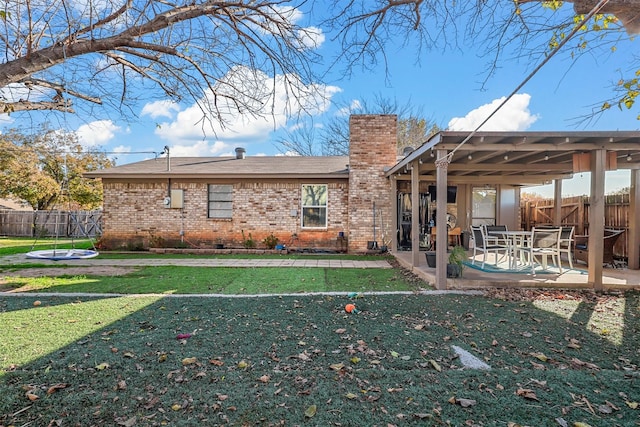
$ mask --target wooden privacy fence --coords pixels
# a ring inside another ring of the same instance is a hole
[[[562,199],[561,208],[561,225],[574,226],[576,235],[588,235],[589,221],[589,208],[590,200],[589,196],[577,196]],[[522,201],[521,206],[521,225],[523,229],[528,230],[535,226],[554,224],[555,208],[553,198],[533,201]],[[605,228],[628,230],[629,224],[629,194],[615,194],[605,196]],[[614,247],[614,255],[627,258],[627,249],[628,233],[623,233]]]
[[[95,237],[102,234],[101,220],[102,216],[102,211],[64,211],[60,210],[42,211],[28,211],[0,210],[0,235],[16,237],[63,237],[72,238]]]

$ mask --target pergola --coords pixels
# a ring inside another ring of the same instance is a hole
[[[421,146],[407,155],[385,173],[392,183],[392,195],[397,193],[398,181],[406,180],[410,181],[412,205],[411,249],[413,266],[419,266],[419,183],[426,181],[435,183],[437,194],[446,194],[448,185],[507,185],[517,187],[554,183],[555,206],[561,206],[562,180],[572,177],[576,172],[591,172],[589,219],[589,236],[588,283],[596,290],[603,290],[603,262],[602,237],[604,233],[604,211],[605,170],[630,169],[630,218],[636,218],[640,213],[640,132],[631,131],[565,132],[475,132],[443,131],[433,136]],[[640,231],[637,221],[630,221],[628,233],[628,268],[638,269],[640,260]],[[446,289],[446,245],[436,245],[436,289]],[[438,197],[436,201],[436,224],[446,224],[446,197]],[[448,237],[446,227],[437,227],[436,241],[446,241]],[[555,209],[554,224],[561,225],[560,209]],[[394,229],[398,229],[396,208],[394,204]],[[392,250],[397,250],[395,238],[392,242]]]

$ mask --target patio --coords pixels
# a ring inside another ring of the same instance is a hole
[[[436,241],[446,241],[448,228],[458,227],[462,230],[469,230],[472,225],[504,224],[510,230],[524,230],[518,214],[522,187],[554,183],[555,205],[561,206],[563,180],[572,177],[574,173],[590,172],[591,176],[590,203],[588,210],[588,222],[578,225],[586,228],[579,233],[589,235],[587,246],[590,248],[585,277],[566,278],[562,275],[553,279],[540,277],[492,278],[492,282],[530,283],[537,286],[546,283],[576,284],[596,290],[605,290],[614,285],[630,283],[626,278],[601,267],[604,256],[602,237],[606,228],[604,194],[606,170],[630,169],[630,189],[629,218],[635,218],[640,208],[640,155],[638,151],[638,132],[468,132],[442,131],[408,154],[385,172],[391,183],[391,193],[399,202],[393,206],[391,230],[396,230],[403,239],[391,239],[391,250],[417,270],[421,270],[426,258],[418,251],[424,248],[423,237],[428,235],[427,228],[446,223],[448,227],[437,227]],[[640,266],[640,228],[637,222],[629,221],[627,232],[627,250],[629,271],[638,270]],[[429,271],[430,281],[438,290],[458,286],[445,276],[445,248],[437,246],[441,268]],[[577,225],[564,223],[561,210],[556,209],[546,225]],[[484,207],[483,192],[493,191],[491,210]],[[466,270],[468,281],[477,273]],[[629,275],[632,282],[638,281],[632,271]],[[403,249],[408,250],[409,255],[402,254]],[[453,216],[457,221],[448,221]],[[449,197],[451,188],[453,197]]]
[[[563,274],[550,273],[531,275],[531,272],[511,273],[483,271],[468,267],[464,269],[462,278],[447,278],[447,289],[480,289],[490,287],[522,287],[545,288],[578,289],[594,289],[588,282],[587,265],[578,263],[574,265],[574,269],[570,271],[566,259],[563,263]],[[605,291],[640,289],[640,276],[637,271],[625,268],[603,268],[603,285]],[[412,251],[398,251],[392,253],[401,265],[418,275],[431,285],[435,284],[436,276],[436,268],[428,268],[424,251],[420,254],[418,267],[412,266]],[[492,266],[493,259],[489,257],[488,264]],[[472,251],[466,251],[470,257]]]

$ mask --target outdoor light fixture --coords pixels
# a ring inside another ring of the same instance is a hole
[[[419,162],[419,164],[422,165],[423,163],[423,161],[420,157]]]
[[[546,161],[550,160],[549,159],[549,158],[548,154],[545,154],[544,159]]]
[[[434,155],[433,151],[432,150],[430,153],[430,157],[432,157],[433,159]]]
[[[467,157],[469,159],[467,160],[472,160],[473,158],[472,154],[470,152]]]
[[[508,155],[504,155],[503,159],[504,157],[504,160],[508,160],[509,158],[509,156]]]
[[[631,162],[632,161],[632,157],[631,154],[628,154],[626,158],[627,162]]]

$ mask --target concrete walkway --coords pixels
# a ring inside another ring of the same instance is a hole
[[[12,264],[22,264],[26,263],[62,266],[86,267],[95,266],[136,267],[151,266],[165,266],[170,265],[194,267],[310,267],[333,268],[393,268],[387,260],[372,260],[368,261],[333,259],[323,259],[318,257],[308,258],[289,259],[285,258],[281,259],[257,258],[246,259],[232,258],[210,258],[200,257],[196,259],[178,258],[152,258],[112,259],[101,258],[81,259],[61,261],[54,261],[28,258],[24,255],[13,255],[0,258],[0,267]]]

